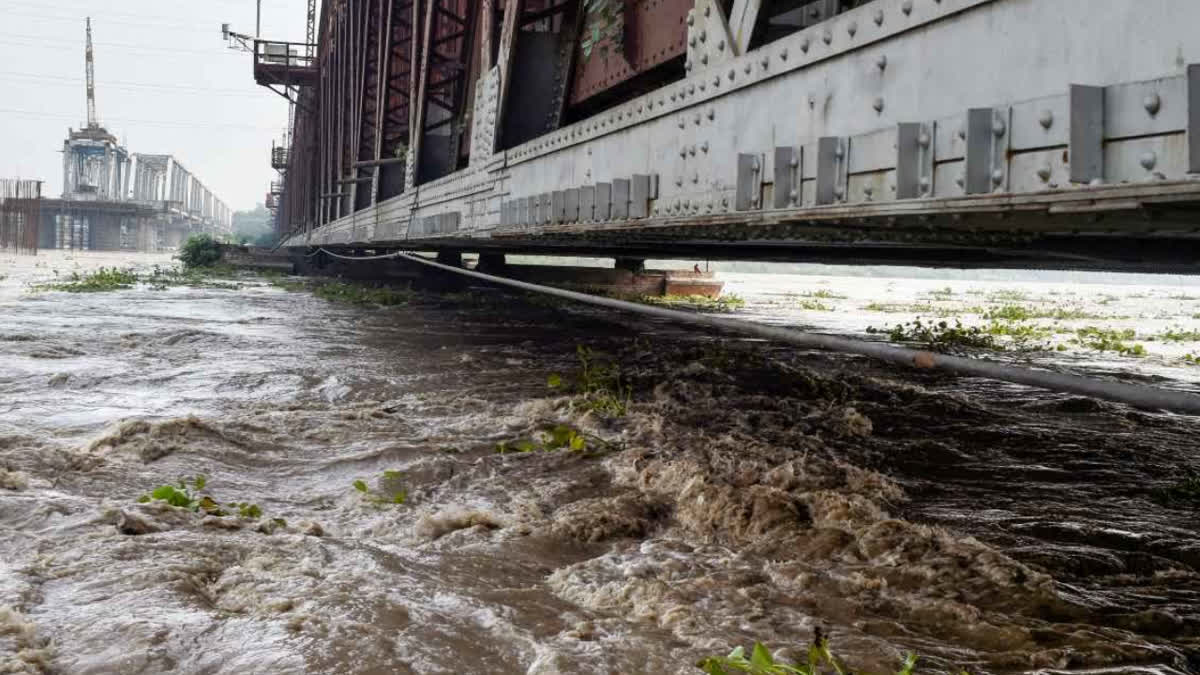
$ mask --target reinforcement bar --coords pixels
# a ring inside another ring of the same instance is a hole
[[[923,369],[937,369],[961,375],[981,377],[1062,392],[1078,394],[1128,404],[1139,408],[1156,409],[1200,416],[1200,396],[1189,393],[1007,365],[985,360],[947,355],[848,338],[807,332],[635,303],[514,280],[443,264],[406,252],[360,257],[341,255],[320,247],[318,251],[338,259],[354,261],[402,258],[427,266],[497,284],[618,310],[659,317],[678,322],[705,326],[814,349],[867,356],[891,363]]]

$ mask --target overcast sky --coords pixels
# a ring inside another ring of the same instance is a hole
[[[272,138],[281,139],[287,118],[287,101],[253,82],[251,55],[228,49],[220,36],[220,24],[228,21],[237,32],[255,33],[255,0],[126,0],[118,4],[107,0],[0,0],[0,153],[0,176],[45,179],[45,194],[56,197],[62,192],[62,145],[69,127],[80,128],[86,121],[85,66],[85,17],[92,17],[98,110],[99,121],[135,152],[173,155],[233,210],[250,209],[263,200],[275,173],[268,164]],[[304,0],[263,0],[263,37],[304,42]]]

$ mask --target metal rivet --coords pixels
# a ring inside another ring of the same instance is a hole
[[[694,182],[692,183],[698,183],[699,181],[699,177],[698,173],[694,173],[692,181]]]
[[[695,85],[689,85],[688,90],[688,94],[692,96],[695,92]]]
[[[828,46],[832,41],[833,37],[832,32],[827,28],[822,35],[822,39]]]
[[[752,68],[751,63],[747,62],[744,67],[744,72],[747,74],[751,73]]]
[[[699,38],[701,42],[705,42],[707,37],[707,31],[705,30],[701,30],[699,34]]]
[[[703,53],[701,57],[701,62],[703,65],[707,65],[709,60],[708,57],[707,53]]]
[[[881,113],[884,108],[884,101],[882,97],[877,97],[873,102],[873,107],[877,113]]]
[[[798,199],[798,192],[794,189],[789,192],[789,197],[792,204],[796,203]]]
[[[922,148],[928,148],[930,145],[932,140],[929,134],[925,131],[921,131],[918,138],[918,145]]]
[[[835,150],[835,155],[838,159],[842,159],[845,155],[845,151],[843,146],[839,144]]]
[[[888,65],[888,61],[886,55],[881,54],[876,61],[876,66],[880,71],[884,71]]]
[[[873,193],[873,187],[869,185],[863,185],[863,192],[866,197],[869,201]]]
[[[681,118],[678,123],[678,127],[682,130],[685,126],[685,121]]]
[[[793,156],[790,160],[789,164],[793,169],[798,167],[799,165],[799,160],[797,157]]]
[[[696,152],[696,147],[697,146],[693,145],[688,149],[688,153],[693,156],[695,156]]]
[[[701,81],[699,84],[699,88],[701,92],[705,91],[706,87],[707,86],[705,81]]]
[[[836,197],[840,199],[844,196],[845,192],[844,188],[841,186],[836,186],[834,189],[834,193]]]
[[[1148,171],[1152,170],[1155,166],[1157,161],[1156,153],[1152,151],[1147,151],[1140,156],[1139,160],[1142,167]]]
[[[965,140],[966,138],[966,132],[965,128],[960,126],[958,130],[956,135],[961,139]]]
[[[964,177],[961,176],[957,177],[955,181],[957,185],[961,188],[965,186],[965,182]]]
[[[765,69],[769,66],[769,59],[765,56],[761,59],[760,63],[762,68]]]
[[[1004,173],[1002,169],[997,169],[993,171],[992,176],[993,183],[997,185],[1002,184],[1004,177]]]
[[[810,46],[810,39],[806,36],[801,39],[800,47],[801,51],[806,54],[809,50]]]
[[[901,5],[901,10],[906,16],[911,14],[913,7],[913,0],[904,0]]]
[[[874,20],[877,26],[881,26],[884,21],[884,15],[882,9],[877,9],[874,15]]]
[[[1006,132],[1006,125],[1003,119],[996,117],[993,122],[993,131],[994,135],[998,137],[1002,137]]]
[[[709,145],[706,141],[702,143],[700,147],[703,152],[707,153],[709,149]]]
[[[714,88],[719,88],[720,84],[720,78],[721,77],[717,76],[713,78],[713,84]]]
[[[854,37],[856,35],[858,28],[857,22],[851,21],[847,26],[847,32],[850,37]]]
[[[693,48],[697,46],[697,39],[695,36],[691,36],[693,37],[689,38],[689,43],[688,41],[689,46]]]
[[[1148,113],[1152,116],[1156,116],[1161,108],[1161,97],[1156,93],[1151,93],[1145,97],[1143,104]]]
[[[1037,170],[1037,176],[1044,182],[1048,182],[1052,174],[1052,170],[1049,164],[1045,164]]]
[[[710,17],[712,9],[711,5],[707,5],[709,6],[705,6],[704,13],[706,17]]]
[[[788,57],[788,52],[786,49],[782,49],[780,53],[780,59],[784,61],[786,61]]]
[[[760,169],[760,162],[758,158],[756,157],[753,161],[752,168],[754,172],[758,172]]]
[[[731,68],[728,72],[728,78],[731,82],[735,80],[735,70]]]
[[[919,186],[922,194],[926,193],[930,187],[930,178],[927,176],[922,176],[919,180]],[[895,189],[893,185],[893,190]]]
[[[686,157],[687,153],[687,152],[686,148],[681,147],[679,151],[680,156],[682,157]]]
[[[720,40],[717,45],[718,50],[720,51],[724,51],[725,47],[725,42],[724,40]]]
[[[689,60],[685,65],[685,70],[690,71],[693,69],[693,65],[691,61]]]
[[[701,123],[701,115],[698,113],[694,115],[694,122],[698,127]]]
[[[715,118],[715,108],[710,108],[707,113],[707,116],[709,120],[714,120]]]
[[[694,20],[695,20],[692,12],[689,12],[686,21],[688,26],[690,26],[694,25]]]
[[[1045,109],[1040,113],[1039,122],[1044,129],[1050,129],[1054,121],[1054,113],[1049,109]]]

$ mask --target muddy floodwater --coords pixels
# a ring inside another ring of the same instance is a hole
[[[417,296],[388,307],[339,304],[250,275],[211,286],[139,287],[101,294],[35,290],[30,286],[103,265],[166,266],[168,257],[46,253],[0,261],[0,673],[695,673],[698,659],[760,640],[783,655],[804,653],[817,628],[853,667],[892,672],[907,651],[920,655],[917,672],[1024,673],[1200,673],[1200,503],[1162,497],[1200,467],[1200,420],[998,383],[889,368],[871,361],[701,333],[691,328],[487,290]],[[1024,306],[1044,351],[1000,353],[994,357],[1198,391],[1200,286],[1169,277],[842,276],[833,269],[794,277],[725,274],[746,318],[853,335],[925,316],[976,325]],[[142,496],[197,474],[185,491],[211,498],[195,510]],[[1090,343],[1103,330],[1119,330],[1125,353]],[[575,393],[588,382],[619,385],[606,398]]]

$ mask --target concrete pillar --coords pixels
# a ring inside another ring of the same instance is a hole
[[[502,272],[506,266],[506,256],[502,253],[480,253],[478,263],[476,269],[481,272],[497,274]]]
[[[614,267],[617,269],[622,269],[627,270],[635,274],[639,274],[645,271],[645,259],[631,258],[616,258]]]
[[[463,267],[462,256],[461,252],[457,251],[438,251],[436,261],[442,264],[457,267]]]

